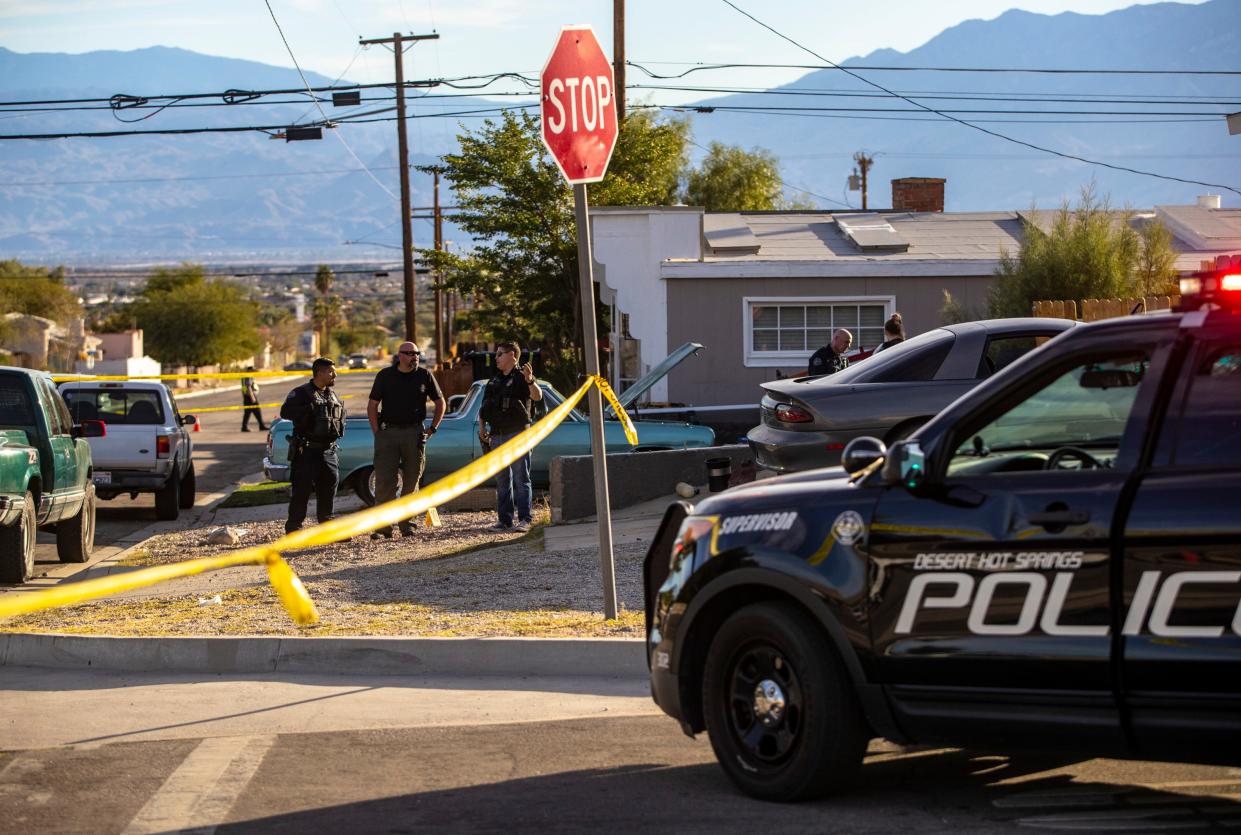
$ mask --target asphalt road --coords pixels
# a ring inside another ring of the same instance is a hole
[[[886,743],[873,743],[856,785],[829,800],[793,805],[759,803],[736,792],[718,768],[706,737],[689,740],[640,693],[645,682],[613,682],[475,679],[473,683],[398,679],[239,680],[10,670],[14,678],[0,701],[0,786],[0,813],[10,831],[80,833],[193,831],[298,833],[584,831],[943,833],[1000,833],[1018,829],[1088,831],[1234,830],[1241,821],[1241,770],[1224,768],[949,749],[904,750]],[[18,717],[60,716],[72,729],[49,729],[45,747],[14,748]]]
[[[248,434],[240,432],[242,411],[203,413],[200,417],[201,431],[192,434],[198,498],[195,509],[200,509],[244,477],[261,471],[267,432],[258,431],[252,418]],[[157,523],[153,494],[141,493],[134,498],[124,495],[98,503],[96,523],[96,555],[92,563],[116,553],[118,542],[150,526],[163,530],[181,530],[196,524],[198,513],[184,510],[177,522]],[[56,554],[54,533],[40,531],[36,548],[36,576],[49,580],[63,579],[89,566],[60,564]],[[337,384],[338,394],[352,396],[343,400],[350,411],[363,412],[373,375],[353,373],[339,376]],[[177,399],[182,414],[195,414],[195,409],[239,405],[240,390]],[[261,381],[261,403],[279,403],[300,380],[265,383]],[[265,422],[278,416],[278,407],[263,409]]]

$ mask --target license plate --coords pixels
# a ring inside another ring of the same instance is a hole
[[[110,471],[95,471],[93,474],[93,482],[96,484],[111,484],[111,475]]]

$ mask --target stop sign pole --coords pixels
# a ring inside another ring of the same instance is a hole
[[[567,180],[573,185],[577,234],[583,346],[587,374],[600,375],[600,370],[588,208],[587,183],[603,179],[618,133],[613,70],[589,25],[564,26],[541,75],[541,119],[543,140]],[[603,418],[603,397],[597,385],[589,390],[590,429],[605,619],[614,620],[618,615]]]

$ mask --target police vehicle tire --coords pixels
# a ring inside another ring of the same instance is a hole
[[[34,496],[28,490],[25,494],[25,505],[21,517],[11,526],[0,526],[0,582],[9,583],[23,583],[30,579],[34,571],[37,522]]]
[[[749,606],[732,615],[717,632],[707,656],[703,684],[703,706],[709,738],[721,767],[739,789],[759,799],[784,802],[818,797],[845,789],[858,770],[869,736],[848,676],[830,648],[825,647],[826,634],[808,615],[788,604],[766,602]],[[760,687],[766,703],[760,702]]]
[[[96,517],[96,496],[93,484],[87,484],[86,491],[80,511],[73,518],[60,521],[56,528],[56,542],[59,562],[70,563],[86,563],[93,552]]]
[[[196,496],[196,477],[193,463],[191,462],[185,474],[181,479],[179,501],[179,507],[182,509],[192,509],[194,505]]]
[[[155,505],[157,518],[161,520],[175,520],[179,517],[180,505],[180,493],[181,479],[176,477],[175,470],[164,485],[155,492]]]

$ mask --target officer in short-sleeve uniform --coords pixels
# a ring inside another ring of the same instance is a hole
[[[332,389],[336,375],[333,362],[325,357],[314,360],[311,381],[292,390],[280,410],[281,417],[292,421],[294,429],[290,448],[291,496],[286,533],[300,529],[305,519],[312,490],[316,495],[316,518],[322,524],[333,517],[333,503],[339,479],[337,442],[345,432],[346,409]]]
[[[425,446],[429,437],[437,431],[445,410],[445,400],[439,385],[429,370],[418,366],[420,351],[413,342],[404,342],[398,349],[398,362],[378,372],[370,392],[367,412],[374,438],[375,499],[378,505],[395,499],[398,469],[401,474],[403,496],[418,490],[425,464]],[[434,401],[435,409],[430,427],[424,430],[427,400]],[[393,536],[389,527],[372,532],[372,539]],[[406,519],[400,525],[402,536],[413,535],[412,527]]]

